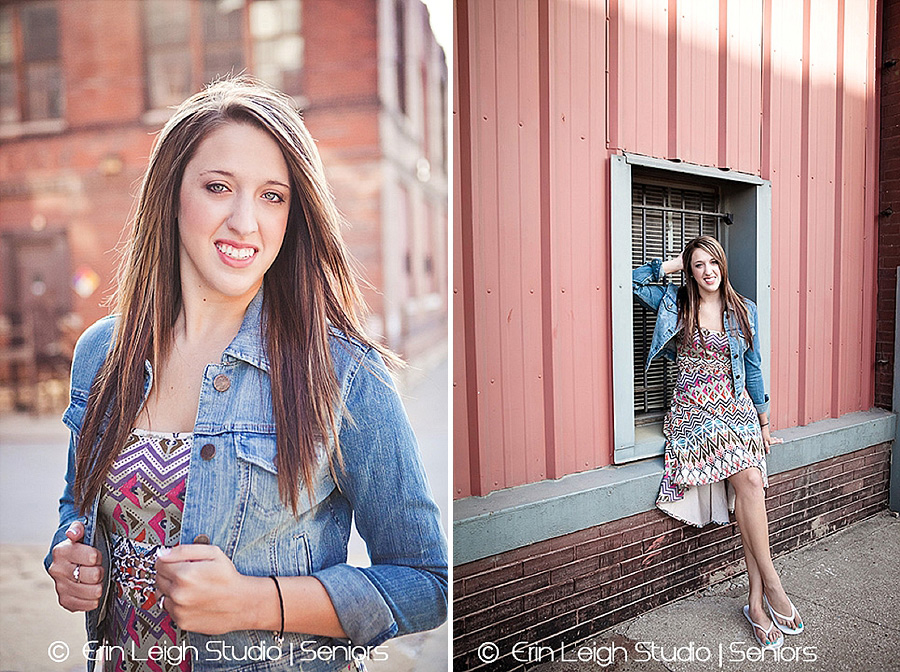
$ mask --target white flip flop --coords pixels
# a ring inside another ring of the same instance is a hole
[[[784,642],[784,637],[777,628],[774,619],[772,625],[767,629],[753,621],[750,616],[749,611],[749,605],[743,606],[743,613],[748,622],[753,626],[753,634],[760,647],[764,650],[775,650],[780,648]],[[770,632],[774,629],[779,636],[774,642],[764,643],[757,634],[757,629],[764,632],[768,640],[770,637]]]
[[[795,618],[799,618],[799,614],[792,602],[789,601],[791,605],[791,616],[785,616],[780,614],[773,609],[764,592],[764,603],[774,623],[779,630],[786,634],[798,634],[804,631],[804,626],[801,619],[799,627],[795,628],[791,628],[779,622],[778,619],[794,622]]]

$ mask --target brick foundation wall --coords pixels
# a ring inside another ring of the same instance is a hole
[[[512,670],[526,667],[512,659],[511,650],[516,641],[557,647],[562,643],[573,643],[641,613],[744,571],[743,556],[737,523],[695,529],[654,510],[534,544],[454,568],[454,670]],[[772,555],[785,553],[880,511],[887,506],[891,443],[883,443],[770,477],[767,498]],[[478,659],[478,646],[488,641],[497,644],[501,657],[487,666]]]
[[[894,318],[896,286],[896,269],[900,264],[900,0],[885,0],[883,4],[882,31],[882,52],[879,64],[881,79],[881,136],[879,179],[880,186],[878,211],[892,210],[893,214],[878,217],[878,276],[875,385],[875,402],[877,406],[890,409],[892,401],[892,382],[894,361]],[[895,58],[899,62],[891,67],[881,67],[885,63]]]

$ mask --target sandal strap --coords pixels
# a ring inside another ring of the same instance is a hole
[[[793,623],[794,619],[799,615],[793,603],[789,600],[791,608],[791,615],[789,616],[782,615],[773,608],[767,597],[764,592],[764,598],[766,601],[766,605],[773,616],[780,619]]]
[[[778,641],[778,637],[771,641],[770,640],[769,634],[774,628],[777,634],[781,632],[777,627],[774,621],[773,621],[771,626],[767,629],[761,625],[753,621],[749,614],[749,609],[745,614],[747,619],[753,627],[762,631],[765,635],[766,642],[769,644],[773,644]]]

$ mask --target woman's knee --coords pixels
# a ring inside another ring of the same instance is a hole
[[[755,467],[752,467],[741,471],[733,475],[729,479],[737,493],[746,492],[762,492],[764,485],[762,475],[759,469]]]

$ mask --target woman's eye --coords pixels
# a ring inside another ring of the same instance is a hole
[[[224,184],[218,183],[213,183],[206,186],[207,190],[213,193],[222,193],[228,189]]]
[[[284,202],[284,199],[279,193],[270,191],[263,194],[263,198],[272,202],[276,203],[280,203]]]

